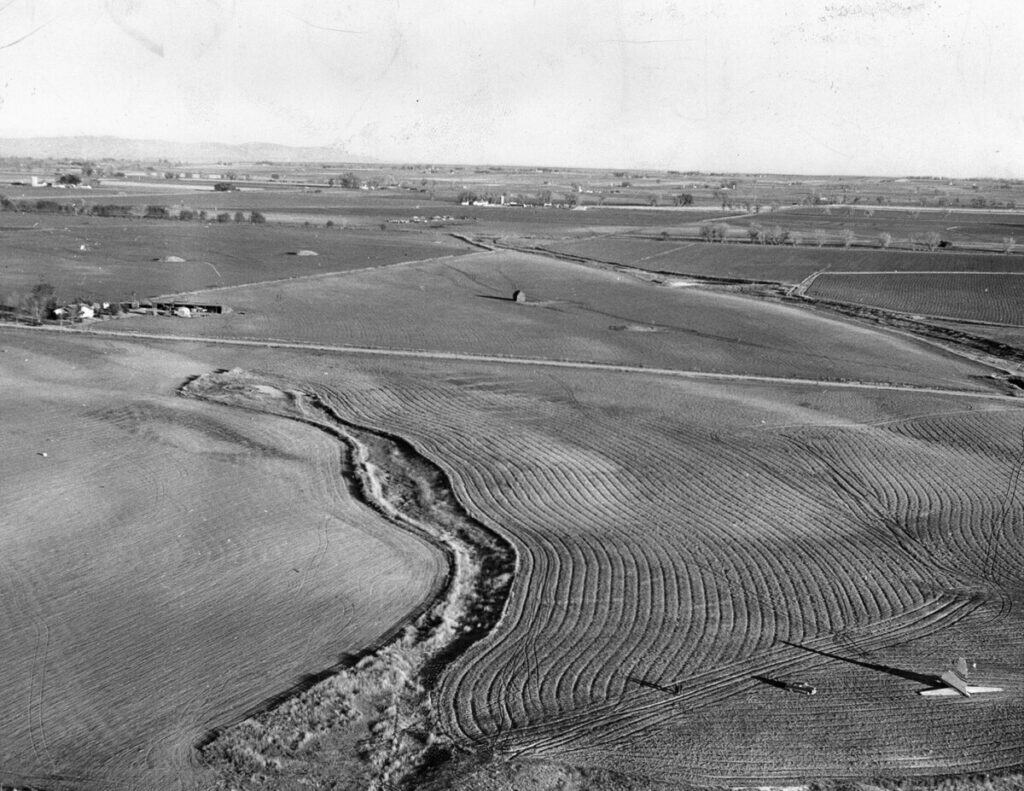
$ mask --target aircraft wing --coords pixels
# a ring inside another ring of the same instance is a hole
[[[962,696],[967,697],[971,694],[965,680],[953,670],[949,670],[942,673],[939,678],[942,682]]]
[[[962,696],[960,692],[950,687],[942,687],[932,688],[919,691],[920,695],[928,697],[953,697]],[[968,686],[967,690],[969,697],[977,694],[996,693],[1003,692],[1003,688],[983,686]]]

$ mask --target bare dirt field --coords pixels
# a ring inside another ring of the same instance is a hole
[[[849,380],[891,381],[919,385],[981,387],[976,378],[988,370],[958,359],[945,359],[940,372],[934,351],[909,340],[790,307],[739,296],[693,288],[667,288],[613,273],[517,253],[495,252],[308,281],[217,290],[217,298],[235,307],[235,314],[191,319],[136,317],[103,323],[103,330],[152,332],[203,337],[274,339],[321,344],[534,357],[728,373]],[[526,289],[527,304],[515,303],[510,297],[516,288]]]
[[[444,675],[433,699],[444,732],[496,763],[539,761],[620,772],[670,783],[720,786],[1006,770],[1019,766],[1024,748],[1020,632],[1020,540],[1024,511],[1014,481],[1020,470],[1022,413],[1012,398],[669,381],[656,376],[518,370],[513,378],[503,365],[319,358],[317,381],[296,382],[348,422],[405,437],[444,470],[469,514],[504,535],[517,549],[518,567],[502,620],[490,636],[474,644]],[[1005,692],[988,698],[933,700],[918,696],[961,653],[975,660],[974,683],[999,685]],[[284,351],[277,360],[279,375],[300,375],[300,354]],[[792,695],[779,686],[795,679],[815,684],[817,696]]]
[[[398,530],[349,495],[338,442],[315,430],[281,418],[184,401],[173,390],[208,366],[185,355],[116,342],[63,338],[10,329],[0,331],[0,419],[5,440],[0,466],[0,628],[4,672],[0,681],[0,783],[6,786],[80,789],[202,787],[204,770],[194,762],[193,750],[211,729],[230,723],[251,708],[372,644],[433,597],[448,571],[442,555],[421,538]]]
[[[889,310],[933,316],[966,319],[1011,325],[1024,325],[1024,273],[934,273],[823,273],[815,278],[805,293],[808,297],[880,307]]]
[[[28,291],[42,281],[53,285],[62,299],[127,300],[174,292],[385,265],[403,261],[471,252],[472,247],[438,232],[358,232],[335,229],[308,229],[265,225],[142,220],[0,213],[0,232],[6,253],[0,265],[0,290],[5,294]],[[304,257],[290,254],[302,249],[313,249],[318,256]],[[184,261],[164,261],[173,256]]]

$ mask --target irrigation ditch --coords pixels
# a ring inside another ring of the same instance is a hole
[[[447,557],[448,575],[428,599],[365,651],[344,657],[336,666],[307,675],[300,682],[210,733],[196,747],[195,761],[214,775],[217,788],[274,788],[293,779],[317,788],[317,779],[339,788],[339,776],[351,779],[353,788],[386,789],[427,778],[462,748],[439,729],[431,697],[446,667],[492,631],[502,617],[517,564],[516,552],[506,540],[470,515],[458,501],[446,473],[401,437],[352,424],[341,416],[324,393],[300,390],[277,377],[234,370],[195,376],[178,389],[179,395],[292,419],[329,434],[342,444],[342,471],[350,494],[396,526],[429,542]]]

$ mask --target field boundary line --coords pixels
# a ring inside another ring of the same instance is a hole
[[[600,371],[616,373],[650,375],[698,381],[754,383],[776,385],[825,387],[830,388],[908,392],[1007,401],[1021,404],[1021,397],[1004,393],[923,386],[896,383],[815,379],[748,374],[734,374],[693,370],[657,368],[621,364],[439,351],[318,344],[286,340],[210,337],[140,332],[43,326],[35,327],[5,323],[4,326],[30,332],[39,331],[136,340],[147,340],[309,351],[359,355],[490,363]]]
[[[800,296],[802,297],[820,275],[824,274],[828,270],[817,270],[805,278],[790,289],[787,296]]]
[[[840,276],[859,275],[883,275],[887,276],[898,275],[992,275],[1024,276],[1024,272],[1016,271],[992,271],[970,270],[876,270],[849,270],[843,271],[833,270],[823,271],[815,273],[815,275],[824,274]]]
[[[340,270],[306,275],[302,275],[230,285],[217,286],[192,291],[174,292],[147,297],[148,300],[158,300],[171,299],[175,297],[191,297],[208,293],[250,287],[300,282],[372,271],[378,271],[418,263],[437,262],[474,254],[468,252],[462,253],[456,253],[430,258],[405,260],[377,266],[369,266],[346,270]]]
[[[792,294],[792,298],[798,300],[806,305],[817,305],[825,307],[878,310],[888,314],[893,318],[912,321],[922,319],[944,321],[960,324],[975,325],[985,327],[997,327],[1016,329],[1024,328],[1024,324],[1015,324],[935,314],[888,308],[873,302],[855,302],[836,299],[813,294]],[[913,337],[921,340],[928,340],[914,333],[904,333],[909,337]],[[887,329],[899,331],[899,328],[888,326]],[[953,352],[971,359],[973,359],[958,352]]]

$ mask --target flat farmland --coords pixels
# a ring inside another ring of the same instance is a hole
[[[192,751],[211,729],[231,722],[252,707],[378,640],[436,594],[448,569],[439,551],[355,502],[346,489],[342,455],[335,439],[294,421],[187,401],[174,395],[175,388],[210,364],[172,351],[8,329],[0,332],[0,419],[5,443],[0,465],[0,633],[4,672],[0,681],[0,782],[6,787],[101,789],[205,786]]]
[[[798,283],[817,271],[883,271],[1024,272],[1024,258],[1014,255],[852,249],[710,243],[694,241],[660,240],[618,235],[609,235],[588,239],[536,243],[548,249],[604,262],[631,266],[647,270],[674,274],[787,283]]]
[[[0,233],[6,250],[0,265],[0,289],[3,293],[26,292],[41,281],[55,285],[59,297],[67,299],[124,300],[175,292],[386,265],[397,262],[470,252],[473,248],[437,232],[364,232],[228,223],[205,224],[196,222],[129,220],[4,213],[0,215]],[[311,249],[319,255],[307,257],[292,255],[301,249]],[[169,257],[183,258],[180,262],[160,260]]]
[[[1011,400],[950,395],[676,382],[656,376],[520,369],[514,375],[503,365],[380,360],[321,360],[317,378],[297,385],[318,396],[348,422],[405,437],[446,471],[460,500],[478,520],[501,532],[516,548],[520,563],[500,625],[445,672],[436,698],[438,715],[457,740],[497,756],[612,769],[667,782],[717,786],[799,782],[822,777],[875,777],[1006,770],[1021,765],[1024,725],[1020,600],[1024,506],[1010,485],[1019,468],[1022,409]],[[1004,694],[972,700],[933,701],[916,695],[960,653],[978,661],[971,682],[1002,686]],[[785,680],[804,680],[819,687],[815,697],[791,696],[777,687]]]
[[[990,369],[944,355],[912,341],[784,305],[695,288],[668,288],[588,267],[517,253],[493,252],[311,280],[218,290],[215,298],[233,306],[236,313],[190,320],[137,316],[104,323],[103,330],[217,338],[270,339],[316,344],[587,361],[736,374],[895,382],[976,389]],[[520,305],[510,298],[515,288],[525,289],[529,302]]]
[[[17,520],[0,533],[0,627],[12,671],[0,689],[0,710],[15,727],[0,748],[0,782],[55,788],[292,788],[312,776],[355,787],[360,779],[329,772],[338,754],[323,750],[313,775],[301,765],[306,737],[295,686],[391,634],[399,637],[331,679],[373,699],[347,749],[376,787],[419,784],[414,754],[436,770],[431,789],[492,787],[443,772],[525,765],[625,773],[631,782],[720,787],[1009,771],[1024,764],[1023,503],[1018,487],[1024,407],[992,368],[882,329],[681,279],[674,286],[547,257],[500,250],[197,292],[195,300],[228,303],[235,313],[191,319],[134,316],[82,326],[105,337],[47,328],[3,330],[1,416],[7,430],[0,505]],[[875,277],[862,263],[891,253],[674,243],[619,237],[623,258],[637,241],[684,255],[743,255],[818,254]],[[919,696],[961,654],[975,662],[970,682],[1003,687],[999,695],[937,700]],[[445,531],[499,536],[505,566],[426,543]],[[287,724],[295,738],[283,747],[256,726],[264,714]],[[186,401],[175,390],[198,375],[207,389]],[[812,683],[818,695],[792,695],[780,687],[793,680]],[[410,663],[420,639],[437,649],[422,666]],[[487,584],[459,588],[468,567]],[[948,256],[902,253],[923,266]],[[185,224],[114,222],[111,229]],[[202,747],[212,729],[218,750]]]
[[[809,297],[883,308],[888,310],[932,316],[965,319],[1017,326],[1024,325],[1024,273],[935,273],[826,273],[816,276],[805,293]]]
[[[404,190],[380,190],[366,191],[325,187],[318,189],[287,187],[249,187],[243,182],[238,191],[218,192],[206,185],[191,188],[187,183],[176,182],[169,186],[159,183],[125,183],[120,190],[111,182],[101,190],[79,191],[40,188],[5,193],[12,200],[33,202],[40,199],[85,205],[110,204],[134,206],[140,210],[150,204],[166,206],[172,212],[185,208],[210,212],[260,211],[281,222],[327,222],[359,226],[375,225],[387,219],[410,219],[416,216],[448,215],[482,223],[496,233],[550,232],[553,227],[582,228],[612,228],[657,227],[669,222],[696,222],[734,213],[711,207],[662,208],[654,210],[640,206],[587,206],[585,210],[572,211],[556,207],[492,206],[464,206],[454,199],[457,187],[449,186],[442,192],[452,192],[452,197]],[[496,186],[493,191],[499,194],[503,190]]]
[[[1004,237],[1011,236],[1024,241],[1024,213],[1005,211],[899,208],[841,206],[787,208],[781,211],[738,219],[735,224],[746,226],[760,224],[765,226],[778,225],[789,230],[809,233],[820,228],[835,235],[848,228],[864,239],[876,238],[882,232],[890,233],[896,240],[905,240],[912,236],[935,232],[954,244],[967,244],[973,242],[1000,243]]]

